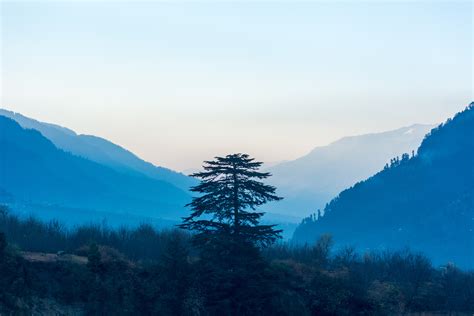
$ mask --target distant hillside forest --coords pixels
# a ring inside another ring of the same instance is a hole
[[[250,248],[232,258],[220,253],[204,253],[193,247],[191,235],[181,230],[158,231],[145,224],[133,230],[125,229],[112,230],[102,225],[81,226],[69,231],[56,222],[44,223],[32,218],[22,220],[8,213],[3,207],[0,221],[0,251],[0,315],[48,314],[53,315],[331,315],[385,315],[415,312],[456,312],[467,315],[474,311],[474,273],[461,271],[453,265],[434,268],[427,257],[407,250],[391,252],[371,252],[360,255],[350,248],[332,252],[332,239],[327,234],[311,245],[297,247],[279,243],[264,249]],[[232,271],[226,269],[226,263],[234,259],[238,268]]]
[[[474,268],[474,102],[467,108],[445,123],[434,129],[427,135],[416,153],[408,153],[399,158],[395,158],[381,171],[372,177],[355,185],[341,193],[326,206],[324,213],[307,217],[294,233],[294,240],[303,243],[307,242],[312,243],[323,234],[330,233],[334,235],[337,247],[350,244],[362,249],[396,249],[406,246],[423,251],[439,265],[449,261],[465,267]]]

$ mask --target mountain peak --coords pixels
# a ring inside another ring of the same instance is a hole
[[[173,170],[162,167],[156,166],[149,162],[143,160],[128,150],[103,138],[97,136],[91,135],[78,134],[70,129],[54,124],[41,122],[27,117],[9,110],[0,109],[0,115],[3,115],[15,121],[24,128],[37,130],[57,147],[65,151],[73,154],[107,166],[121,172],[138,174],[158,180],[167,182],[183,190],[187,191],[189,187],[195,184],[195,180]]]

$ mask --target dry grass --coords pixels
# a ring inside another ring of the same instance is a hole
[[[67,262],[79,264],[87,264],[88,260],[87,257],[70,254],[61,254],[61,255],[50,253],[28,252],[20,252],[20,255],[26,260],[32,262],[42,262],[46,263],[61,262]]]

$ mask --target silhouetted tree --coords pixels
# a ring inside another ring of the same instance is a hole
[[[7,246],[7,243],[5,235],[3,232],[0,232],[0,256],[2,256]]]
[[[191,215],[185,218],[180,228],[196,231],[195,241],[200,248],[200,260],[197,266],[198,284],[202,287],[205,309],[212,315],[236,315],[265,314],[270,305],[268,300],[274,296],[268,291],[270,278],[266,276],[267,263],[261,255],[258,247],[269,245],[279,238],[281,230],[275,229],[274,225],[260,225],[259,222],[264,213],[255,211],[256,207],[270,201],[276,201],[282,199],[275,194],[275,188],[258,181],[270,177],[269,173],[257,171],[262,164],[245,154],[232,154],[225,157],[218,157],[213,161],[205,161],[204,171],[193,175],[203,181],[191,190],[200,193],[189,205],[192,209]]]
[[[327,265],[332,245],[333,247],[333,240],[331,235],[329,234],[323,234],[318,240],[313,248],[313,260],[315,265],[322,267],[326,265]]]
[[[255,211],[256,207],[271,201],[277,201],[282,199],[275,194],[275,188],[258,181],[271,175],[267,172],[258,172],[263,162],[257,162],[246,154],[239,153],[216,158],[212,161],[205,161],[204,171],[191,175],[201,179],[201,183],[190,190],[201,194],[188,205],[192,210],[191,216],[185,218],[180,227],[198,232],[196,236],[197,240],[204,242],[208,241],[214,237],[221,238],[230,238],[236,241],[249,242],[253,244],[268,245],[280,237],[281,230],[276,230],[273,225],[260,225],[259,220],[265,213]]]

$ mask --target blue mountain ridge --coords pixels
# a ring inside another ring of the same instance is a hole
[[[191,197],[188,193],[165,181],[151,178],[138,173],[125,173],[64,151],[58,148],[38,131],[31,129],[24,129],[16,122],[4,116],[0,116],[0,187],[4,197],[13,198],[17,204],[47,206],[51,209],[75,208],[80,212],[100,212],[118,214],[125,214],[129,216],[143,216],[168,220],[178,220],[187,213],[184,205],[189,202]]]
[[[391,165],[368,179],[360,182],[348,189],[343,191],[326,206],[323,216],[319,217],[314,215],[306,218],[294,233],[293,240],[299,243],[312,243],[321,235],[327,233],[333,234],[337,246],[354,245],[358,250],[377,249],[381,250],[407,247],[427,253],[434,262],[440,264],[451,262],[464,267],[474,268],[474,102],[467,108],[433,130],[426,136],[414,157],[407,155],[392,161]]]
[[[109,167],[123,173],[135,174],[140,173],[150,178],[167,182],[181,189],[186,191],[192,186],[196,184],[196,180],[181,173],[176,172],[170,169],[154,165],[141,159],[131,152],[126,149],[107,140],[97,136],[77,134],[73,131],[67,128],[57,125],[38,121],[8,110],[0,109],[0,114],[15,121],[24,128],[37,130],[57,147],[65,151]]]

